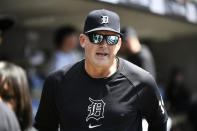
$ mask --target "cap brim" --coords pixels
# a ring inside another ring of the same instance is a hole
[[[111,28],[107,27],[99,27],[85,32],[83,33],[89,33],[97,31],[109,31],[114,32],[118,34],[122,37],[123,36],[122,33],[119,32]]]

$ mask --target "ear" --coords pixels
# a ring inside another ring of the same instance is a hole
[[[80,34],[79,38],[81,47],[84,48],[85,47],[86,39],[86,35],[82,34]]]

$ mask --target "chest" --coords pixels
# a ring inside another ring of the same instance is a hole
[[[57,105],[59,112],[60,121],[64,123],[65,121],[70,126],[84,126],[88,127],[90,124],[95,125],[109,126],[111,125],[118,124],[130,121],[132,118],[134,121],[137,116],[137,108],[136,104],[137,98],[135,87],[134,87],[125,79],[118,79],[115,81],[105,82],[101,82],[95,83],[91,81],[86,81],[80,80],[82,81],[74,82],[70,81],[64,82],[58,87]]]

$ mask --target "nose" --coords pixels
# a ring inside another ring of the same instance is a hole
[[[102,47],[107,47],[107,45],[108,45],[106,40],[105,37],[100,45]]]

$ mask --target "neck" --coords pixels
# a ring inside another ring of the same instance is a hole
[[[90,63],[86,60],[85,61],[85,69],[86,71],[91,77],[96,78],[101,78],[108,77],[115,73],[118,67],[118,61],[115,59],[117,58],[115,58],[112,63],[111,65],[103,67],[99,67]]]

